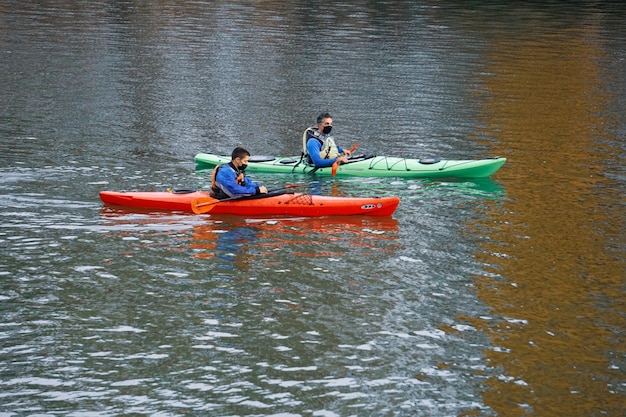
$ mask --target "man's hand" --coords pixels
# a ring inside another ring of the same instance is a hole
[[[261,185],[260,187],[259,185],[259,192],[263,194],[268,192],[267,188],[265,186]]]

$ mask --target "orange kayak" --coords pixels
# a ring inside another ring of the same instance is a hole
[[[298,193],[282,193],[267,195],[245,197],[240,199],[221,201],[211,208],[210,213],[215,214],[228,214],[248,216],[265,215],[325,216],[348,215],[391,216],[398,206],[400,200],[397,196],[383,197],[337,197]],[[209,193],[204,191],[186,192],[127,192],[101,191],[100,198],[106,204],[145,209],[183,211],[191,212],[193,200],[210,198]]]

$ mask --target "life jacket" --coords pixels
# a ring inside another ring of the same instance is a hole
[[[303,157],[308,157],[308,152],[306,147],[307,143],[310,138],[314,138],[322,144],[322,148],[319,156],[323,159],[332,159],[337,157],[340,155],[339,150],[334,140],[331,136],[327,136],[325,140],[321,140],[321,134],[311,126],[304,131],[303,136]]]
[[[230,196],[220,188],[216,181],[216,176],[219,169],[226,165],[230,165],[230,166],[237,174],[236,180],[240,185],[244,185],[245,181],[245,176],[244,172],[236,169],[229,163],[228,164],[224,164],[216,166],[213,171],[212,176],[212,180],[211,191],[210,195],[214,198],[221,199],[229,198]]]

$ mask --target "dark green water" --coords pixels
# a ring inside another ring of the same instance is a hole
[[[276,416],[621,416],[625,413],[624,274],[626,55],[625,6],[601,2],[298,2],[294,1],[180,2],[24,2],[0,1],[0,404],[0,416],[235,415]],[[509,162],[492,178],[481,180],[328,179],[277,175],[255,176],[270,188],[308,181],[317,192],[330,195],[400,195],[401,204],[392,218],[339,217],[250,219],[227,216],[135,212],[103,207],[97,195],[100,190],[156,190],[209,187],[210,172],[196,171],[192,156],[199,152],[227,153],[240,144],[257,154],[299,155],[300,134],[321,109],[333,113],[337,141],[379,155],[460,159],[505,156]]]

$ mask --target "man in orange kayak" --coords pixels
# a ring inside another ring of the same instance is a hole
[[[268,192],[266,187],[253,181],[244,175],[251,154],[243,147],[236,147],[231,154],[231,161],[227,164],[216,166],[213,172],[212,180],[211,197],[219,199],[231,198],[237,196],[263,194]]]
[[[351,152],[342,148],[337,146],[330,134],[333,124],[332,116],[326,112],[322,112],[317,118],[317,129],[310,127],[304,132],[303,139],[303,153],[308,156],[308,161],[317,168],[330,167],[336,162],[343,163],[347,163]]]

